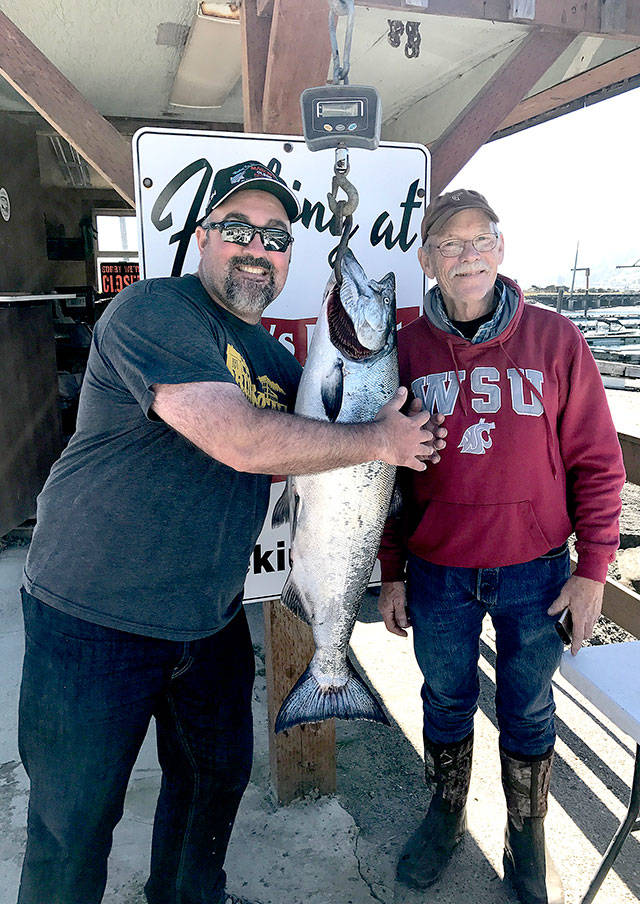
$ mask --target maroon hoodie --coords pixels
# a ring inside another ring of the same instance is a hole
[[[402,516],[388,519],[380,550],[383,581],[403,580],[407,551],[435,564],[476,568],[498,567],[529,561],[564,543],[574,529],[577,537],[578,575],[603,582],[619,543],[620,493],[625,477],[620,448],[597,365],[581,333],[569,320],[555,312],[525,304],[520,287],[500,275],[512,300],[513,314],[502,330],[487,340],[474,343],[437,326],[425,314],[398,333],[400,380],[428,409],[445,414],[448,438],[439,463],[420,473],[406,468],[399,474],[404,503]]]

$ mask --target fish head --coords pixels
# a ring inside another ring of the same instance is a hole
[[[392,350],[395,344],[396,311],[395,296],[395,275],[391,272],[378,281],[369,279],[351,251],[347,248],[341,262],[342,285],[334,284],[330,290],[327,308],[327,314],[331,341],[335,348],[346,357],[355,360],[367,359]]]

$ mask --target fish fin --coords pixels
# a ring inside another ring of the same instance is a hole
[[[402,493],[396,480],[389,506],[388,517],[395,517],[399,516],[402,510],[403,500]]]
[[[291,543],[292,547],[295,538],[297,527],[300,508],[300,497],[298,493],[294,491],[293,510],[291,521]],[[288,481],[292,479],[289,477]]]
[[[279,527],[290,520],[290,512],[289,493],[290,483],[289,478],[287,478],[283,492],[275,504],[272,515],[272,520],[271,524],[273,528]]]
[[[321,398],[326,415],[330,422],[334,422],[338,416],[342,405],[344,381],[342,360],[338,358],[329,372],[322,378],[321,393]]]
[[[335,689],[323,690],[308,667],[284,701],[276,718],[275,727],[276,733],[289,729],[296,725],[336,718],[347,720],[361,719],[389,724],[388,718],[379,702],[348,660],[349,678],[345,685]]]
[[[297,587],[289,575],[281,594],[281,603],[305,623],[309,624],[309,617],[304,607],[299,591]]]

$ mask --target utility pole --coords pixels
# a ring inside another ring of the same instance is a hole
[[[573,306],[573,294],[575,282],[575,277],[577,266],[578,261],[579,245],[579,240],[577,244],[574,264],[572,276],[572,280],[569,299],[568,306],[571,310]]]

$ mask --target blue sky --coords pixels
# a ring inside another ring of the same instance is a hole
[[[640,270],[615,270],[617,264],[633,264],[640,256],[640,88],[485,145],[447,188],[473,187],[485,194],[498,215],[505,238],[505,259],[501,269],[524,287],[563,283],[570,286],[577,241],[580,245],[578,266],[591,268],[590,286],[608,286],[625,282],[640,284]],[[576,287],[584,288],[585,273],[576,274]]]

